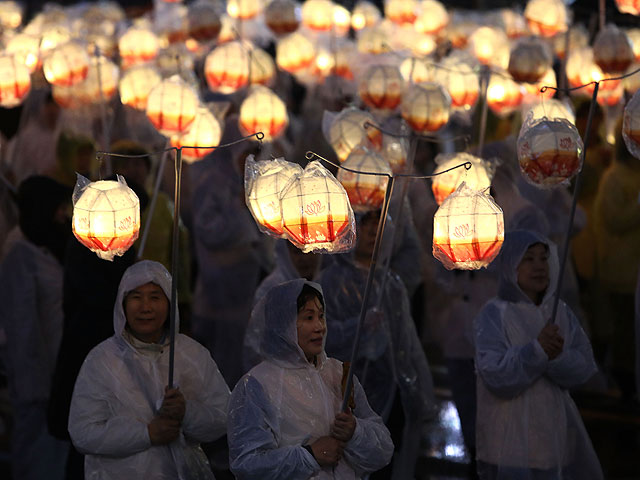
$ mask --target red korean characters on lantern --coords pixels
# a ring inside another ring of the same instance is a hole
[[[352,207],[355,212],[365,212],[380,209],[383,204],[388,181],[392,171],[387,161],[378,153],[365,147],[356,147],[342,165],[346,168],[363,172],[370,173],[370,175],[363,173],[355,173],[347,170],[339,169],[337,177],[347,192]]]
[[[414,131],[419,134],[424,134],[434,132],[440,129],[448,122],[451,108],[451,98],[444,88],[439,84],[432,82],[426,82],[424,83],[410,86],[403,96],[401,108],[402,115],[405,120]]]

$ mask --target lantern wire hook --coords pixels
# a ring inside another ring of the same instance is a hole
[[[639,73],[640,71],[640,67],[638,69],[620,76],[614,77],[610,77],[602,79],[598,81],[594,81],[578,86],[570,88],[561,88],[549,86],[542,86],[540,89],[540,93],[544,93],[549,89],[557,91],[566,93],[584,88],[592,85],[594,86],[603,82],[618,80],[621,80],[630,77]]]
[[[438,138],[434,135],[429,135],[417,134],[412,132],[405,134],[400,133],[392,132],[381,127],[373,123],[366,121],[363,125],[365,129],[372,128],[377,130],[386,135],[396,138],[417,138],[421,140],[433,143],[445,143],[450,141],[461,140],[468,142],[470,137],[469,135],[460,135],[444,138]]]

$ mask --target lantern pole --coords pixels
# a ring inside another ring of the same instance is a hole
[[[169,388],[173,388],[174,384],[174,366],[175,350],[176,322],[178,311],[177,296],[178,280],[179,258],[179,219],[181,192],[182,151],[182,147],[176,150],[175,163],[174,202],[173,235],[172,243],[171,300],[170,323],[169,375],[168,384]]]
[[[100,110],[102,127],[103,145],[104,150],[108,150],[110,145],[110,134],[109,127],[107,123],[106,100],[105,102],[104,93],[102,87],[101,68],[101,64],[100,60],[101,54],[99,46],[94,43],[95,51],[94,49],[96,63],[98,86],[100,97]],[[105,173],[107,177],[112,174],[111,158],[107,156],[105,164],[106,171]]]
[[[568,95],[564,89],[567,88],[567,76],[566,67],[568,59],[570,52],[570,27],[569,25],[565,33],[564,44],[564,49],[565,53],[564,58],[561,59],[560,70],[560,74],[559,85],[561,88],[560,93],[562,94],[562,98],[564,98]]]
[[[478,135],[478,156],[482,156],[482,152],[485,140],[488,109],[488,88],[491,76],[491,71],[489,67],[483,64],[481,71],[481,83],[483,104],[482,107],[480,123],[480,127]]]
[[[147,216],[137,255],[138,260],[142,259],[144,252],[153,214],[154,213],[158,195],[163,173],[165,168],[166,160],[168,152],[166,151],[162,153],[160,162],[156,176],[156,180],[154,185],[154,189],[150,204],[147,212]]]

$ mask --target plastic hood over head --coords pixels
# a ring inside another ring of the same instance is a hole
[[[149,283],[153,283],[161,287],[170,303],[171,299],[171,289],[172,277],[165,267],[159,262],[144,260],[129,267],[124,273],[119,285],[117,297],[114,306],[114,332],[116,336],[121,337],[126,325],[126,318],[124,310],[124,301],[128,293],[140,286]],[[179,331],[179,319],[176,313],[176,331]]]
[[[536,232],[525,230],[516,230],[505,234],[505,240],[499,255],[500,263],[500,273],[498,297],[504,300],[512,302],[532,302],[529,298],[520,288],[517,281],[517,269],[529,247],[538,243],[542,243],[548,247],[549,255],[548,259],[549,267],[549,285],[546,289],[542,304],[552,298],[556,290],[559,270],[559,263],[556,245],[544,236]]]
[[[261,326],[257,331],[261,332],[262,336],[259,340],[260,354],[263,359],[273,361],[281,366],[289,368],[298,368],[308,364],[303,351],[298,343],[296,323],[297,313],[297,299],[306,283],[322,294],[322,288],[318,284],[299,278],[274,287],[263,297],[255,307],[252,314],[252,321]],[[323,344],[323,352],[320,356],[320,361],[324,361],[325,356]]]

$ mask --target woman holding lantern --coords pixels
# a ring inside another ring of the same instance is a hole
[[[143,260],[127,269],[121,281],[114,309],[114,335],[94,348],[86,358],[75,385],[69,417],[69,432],[76,448],[85,454],[85,478],[106,479],[139,478],[169,479],[184,478],[211,479],[215,478],[198,443],[213,441],[225,433],[229,390],[216,365],[205,348],[186,336],[178,334],[175,343],[175,384],[173,388],[165,387],[169,365],[168,321],[170,304],[171,276],[160,263]]]

